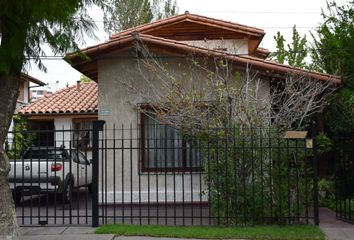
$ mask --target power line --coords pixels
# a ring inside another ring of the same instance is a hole
[[[64,60],[62,59],[66,56],[64,55],[60,56],[50,55],[49,56],[31,57],[25,57],[26,60],[38,59],[43,60]],[[328,52],[333,51],[337,51],[340,49],[328,48],[319,48],[315,49],[311,49],[307,51],[284,51],[284,53],[304,53],[308,52],[309,53],[314,50],[317,51],[321,51]],[[349,48],[341,48],[341,50],[346,50],[353,51],[354,53],[354,48]],[[233,54],[231,55],[238,56],[249,56],[249,54]],[[283,52],[274,51],[273,52],[269,52],[269,54],[276,54],[281,53]],[[109,59],[110,58],[117,58],[115,57],[106,56],[105,58]]]
[[[257,28],[269,28],[267,29],[274,28],[287,29],[287,28],[291,29],[294,27],[292,26],[260,26]],[[316,27],[310,26],[296,26],[297,29],[311,29]],[[92,20],[90,21],[97,23],[112,22],[114,21],[110,21],[96,20]]]

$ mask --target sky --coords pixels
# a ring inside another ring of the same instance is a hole
[[[290,43],[292,34],[292,28],[295,24],[301,35],[307,34],[307,40],[311,40],[310,32],[316,28],[322,20],[321,13],[321,8],[326,9],[326,0],[229,0],[177,0],[177,4],[179,8],[179,13],[189,12],[210,17],[234,22],[254,27],[260,28],[265,30],[266,34],[260,46],[275,52],[275,43],[273,36],[279,31],[283,34],[286,40]],[[28,71],[29,75],[37,78],[50,85],[55,90],[66,86],[75,84],[79,79],[81,74],[64,61],[59,59],[53,60],[43,60],[44,65],[46,66],[48,71],[45,73],[40,71],[33,63]],[[96,34],[98,40],[86,38],[86,44],[81,47],[86,47],[104,42],[108,40],[108,36],[103,30],[103,14],[99,8],[92,8],[89,13],[94,20],[98,28]],[[349,0],[336,0],[338,5],[345,5]],[[52,55],[49,50],[46,55]]]

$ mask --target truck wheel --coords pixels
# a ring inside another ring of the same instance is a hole
[[[22,196],[21,191],[17,191],[15,195],[15,190],[12,190],[12,193],[13,199],[15,203],[15,205],[19,204],[21,200]]]
[[[64,186],[63,193],[62,192],[63,201],[64,203],[68,203],[72,201],[73,182],[71,178],[69,178],[66,182]]]

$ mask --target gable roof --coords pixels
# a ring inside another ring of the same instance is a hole
[[[232,54],[222,51],[209,49],[197,46],[193,46],[179,41],[162,38],[144,34],[138,34],[134,33],[130,35],[124,35],[120,37],[113,38],[107,42],[84,49],[81,51],[92,59],[90,60],[82,60],[77,54],[71,54],[67,56],[67,59],[72,62],[72,66],[84,74],[97,81],[97,62],[96,60],[99,56],[113,52],[124,51],[128,49],[133,48],[136,41],[140,41],[151,47],[163,49],[165,53],[173,55],[186,56],[189,54],[218,57],[222,57],[244,66],[249,65],[254,69],[258,69],[266,72],[270,74],[287,74],[291,73],[298,74],[305,74],[309,77],[317,80],[326,81],[330,81],[336,84],[341,84],[341,77],[316,72],[310,71],[271,61],[260,58],[242,55]],[[264,52],[266,50],[260,50]]]
[[[264,30],[258,28],[227,21],[212,18],[195,14],[191,14],[187,10],[184,14],[176,15],[149,23],[125,30],[111,36],[111,40],[122,37],[123,36],[132,34],[134,32],[151,35],[168,39],[183,41],[194,40],[198,40],[233,39],[248,39],[248,47],[249,53],[253,53],[257,49],[265,34]]]
[[[23,115],[47,115],[54,114],[58,115],[69,114],[96,114],[98,111],[98,88],[96,83],[91,83],[81,84],[62,89],[52,94],[47,95],[27,105],[18,112]]]

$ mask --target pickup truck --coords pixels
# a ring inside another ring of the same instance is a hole
[[[11,163],[11,169],[9,175],[10,188],[12,189],[15,202],[19,202],[24,195],[31,195],[49,191],[57,194],[61,194],[63,201],[66,203],[70,202],[72,198],[72,192],[74,188],[87,187],[90,192],[92,180],[92,165],[90,160],[89,162],[83,153],[76,149],[66,149],[62,147],[31,147],[23,154],[22,159],[12,160]]]

